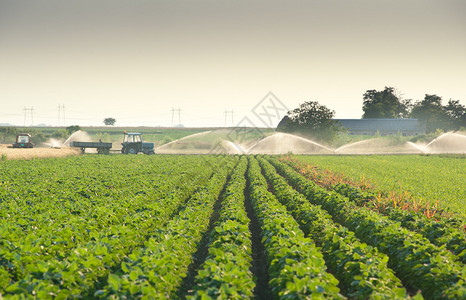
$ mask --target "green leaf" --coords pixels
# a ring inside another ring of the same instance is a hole
[[[126,273],[128,273],[129,269],[129,265],[125,262],[122,262],[121,265],[121,269]]]
[[[134,281],[138,278],[138,274],[137,272],[133,270],[134,271],[131,271],[129,276],[132,281]]]
[[[113,290],[118,291],[120,289],[120,285],[121,281],[119,276],[114,274],[109,274],[108,281],[108,283]]]

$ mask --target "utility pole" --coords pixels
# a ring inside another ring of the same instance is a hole
[[[63,125],[65,125],[65,108],[64,104],[62,104],[58,106],[58,127],[60,124],[60,115],[62,112],[63,116]]]
[[[173,108],[171,109],[172,115],[172,127],[174,127],[174,109]]]
[[[181,109],[178,109],[179,124],[180,126],[181,124]]]
[[[31,118],[31,125],[32,127],[34,123],[33,118],[33,114],[34,110],[33,107],[29,108],[26,108],[25,106],[24,111],[24,126],[26,126],[26,121],[28,113],[29,114]]]
[[[174,123],[175,113],[176,112],[178,113],[178,117],[179,123],[177,124],[181,125],[181,110],[180,108],[176,109],[171,108],[173,109],[171,109],[172,115],[172,127],[175,127]]]
[[[234,123],[233,120],[233,114],[234,114],[233,110],[225,110],[224,115],[225,113],[225,128],[227,125],[227,117],[230,113],[231,117],[231,125],[232,127]]]

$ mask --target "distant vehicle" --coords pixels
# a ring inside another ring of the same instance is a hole
[[[82,149],[80,150],[84,153],[86,148],[96,148],[98,153],[101,154],[109,154],[110,152],[110,148],[112,148],[112,143],[107,143],[99,141],[100,142],[85,142],[74,141],[70,142],[70,147],[78,147]]]
[[[154,143],[149,143],[143,142],[142,135],[141,133],[127,133],[125,130],[124,135],[124,140],[123,138],[121,153],[128,154],[136,154],[140,152],[141,152],[148,155],[155,154],[154,147]]]
[[[143,142],[142,135],[141,133],[127,133],[125,130],[123,142],[121,144],[122,146],[121,153],[126,154],[137,154],[141,152],[148,155],[155,154],[154,147],[154,143],[149,143]],[[84,152],[86,148],[95,148],[99,154],[109,154],[112,147],[112,143],[108,143],[100,141],[98,142],[88,142],[72,141],[70,143],[70,147],[76,147],[80,148]]]
[[[13,148],[33,148],[34,146],[32,142],[32,138],[30,134],[28,133],[21,133],[16,136],[16,142],[12,144]]]

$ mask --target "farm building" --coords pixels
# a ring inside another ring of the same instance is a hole
[[[424,134],[426,130],[425,125],[421,123],[416,119],[386,119],[373,118],[369,119],[334,119],[337,121],[345,128],[348,129],[348,134],[373,135],[377,134],[377,131],[381,135],[387,135],[398,134],[399,131],[403,135],[407,136],[411,136],[420,134]]]
[[[398,134],[398,132],[405,136],[412,136],[421,134],[425,134],[426,130],[425,125],[418,121],[418,119],[399,119],[377,118],[372,118],[368,119],[334,119],[341,125],[348,130],[348,133],[354,135],[376,135],[377,133],[381,135],[387,135]],[[287,126],[290,117],[285,116],[280,122],[276,128],[279,129]]]

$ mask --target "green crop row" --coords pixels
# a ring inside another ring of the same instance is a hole
[[[339,299],[344,298],[339,292],[338,281],[334,276],[327,272],[322,254],[311,240],[305,237],[297,222],[287,213],[286,209],[267,189],[267,183],[262,174],[257,160],[251,157],[247,176],[250,183],[249,193],[254,210],[262,229],[262,238],[268,259],[270,280],[269,285],[276,298],[291,299]]]
[[[401,194],[408,192],[423,204],[433,204],[438,201],[439,210],[454,214],[466,222],[466,190],[464,186],[466,179],[466,159],[435,155],[366,155],[322,156],[317,155],[309,156],[295,156],[298,160],[318,166],[344,175],[357,181],[368,180],[376,185],[377,190],[387,194],[392,191]]]
[[[435,220],[434,218],[429,219],[422,214],[388,207],[382,213],[391,220],[401,223],[402,226],[408,229],[419,233],[435,245],[440,246],[445,245],[447,249],[454,253],[462,263],[466,263],[466,234],[464,230],[458,229],[460,223],[456,218]],[[333,190],[353,201],[359,206],[374,207],[374,202],[366,199],[374,199],[378,196],[374,192],[366,191],[362,191],[358,188],[350,186],[346,184],[342,184],[333,186]]]
[[[456,219],[443,219],[437,220],[428,218],[422,214],[388,207],[381,212],[391,220],[400,222],[402,226],[408,229],[419,233],[428,239],[429,241],[438,246],[445,245],[447,249],[453,252],[462,263],[466,263],[466,234],[464,230],[458,229],[460,222]],[[334,191],[345,196],[359,206],[374,207],[374,201],[367,201],[367,199],[374,199],[378,196],[374,192],[366,191],[362,191],[358,188],[350,186],[346,184],[342,184],[333,186]]]
[[[421,217],[394,210],[384,216],[359,204],[368,195],[355,195],[359,190],[344,191],[344,185],[335,186],[333,191],[325,190],[301,176],[289,166],[271,157],[205,156],[99,156],[85,155],[80,157],[23,161],[6,161],[0,165],[0,299],[91,299],[98,298],[131,299],[136,298],[243,299],[272,295],[276,298],[304,299],[323,298],[380,299],[408,297],[399,280],[412,296],[421,290],[425,298],[466,299],[466,266],[459,261],[464,258],[463,237],[450,230],[452,223],[425,222]],[[251,234],[261,234],[262,243],[253,244],[268,258],[266,263],[252,253]],[[432,245],[428,240],[408,228],[422,233],[441,247]],[[267,278],[254,278],[253,271]],[[251,225],[248,213],[255,215]],[[268,274],[263,268],[267,264]]]
[[[394,221],[401,222],[402,226],[408,229],[419,233],[430,240],[429,241],[438,246],[445,245],[447,249],[451,251],[464,263],[466,263],[466,234],[463,230],[457,228],[461,225],[460,221],[454,218],[437,220],[427,218],[424,214],[388,207],[383,210],[378,210],[390,219]],[[361,207],[365,206],[375,209],[376,204],[373,200],[377,198],[377,192],[369,190],[364,191],[357,187],[346,184],[336,184],[332,185],[331,189],[347,197],[357,205]],[[296,161],[288,160],[285,162],[296,170],[300,167]]]
[[[358,207],[347,198],[333,191],[328,191],[303,177],[287,165],[272,158],[271,162],[280,174],[286,178],[298,191],[302,193],[312,202],[320,205],[331,214],[334,220],[353,231],[363,241],[378,248],[382,252],[389,256],[389,267],[395,270],[404,285],[414,291],[421,290],[424,297],[428,299],[436,299],[443,298],[457,299],[466,297],[466,288],[465,284],[466,272],[466,266],[455,262],[456,258],[447,250],[435,246],[419,234],[409,231],[399,224],[368,209]]]
[[[55,202],[43,203],[44,209],[49,206],[51,212],[47,212],[44,217],[39,215],[37,210],[30,213],[30,217],[44,220],[44,224],[28,225],[25,231],[32,227],[36,227],[36,229],[24,235],[19,226],[15,223],[22,216],[13,215],[0,226],[1,237],[0,242],[3,246],[0,250],[5,260],[0,264],[4,269],[3,275],[8,274],[8,279],[2,275],[2,286],[9,285],[7,281],[19,281],[29,274],[35,262],[53,259],[60,261],[70,256],[70,252],[80,247],[93,248],[92,241],[98,241],[102,238],[114,235],[131,234],[132,241],[143,241],[145,235],[152,227],[156,216],[159,223],[167,220],[169,213],[182,203],[182,199],[186,199],[197,181],[202,184],[212,173],[208,171],[197,175],[195,181],[183,174],[167,177],[163,186],[159,186],[157,194],[153,193],[148,202],[145,194],[133,195],[119,198],[115,197],[104,198],[109,204],[87,209],[90,211],[85,213],[84,208],[89,205],[84,203],[95,199],[80,199],[80,204],[83,216],[70,217],[68,221],[62,221],[57,218],[52,218],[49,214],[66,215],[70,211],[60,206],[55,207]],[[186,188],[170,192],[172,186],[180,182],[187,183]],[[120,229],[137,229],[133,232],[127,231],[120,233]],[[99,197],[95,197],[99,206],[103,201]],[[135,190],[135,186],[132,182],[129,186]],[[26,201],[36,202],[36,199],[30,199]],[[160,171],[169,166],[161,166]],[[85,217],[94,214],[95,218]],[[8,230],[15,225],[15,230]],[[173,197],[180,200],[174,202]],[[11,213],[16,211],[10,208]],[[177,168],[182,168],[181,163]],[[110,222],[109,219],[117,219]],[[194,168],[197,165],[190,165]]]
[[[360,242],[353,234],[344,227],[338,225],[333,222],[330,215],[318,206],[312,205],[303,195],[292,189],[282,177],[277,174],[275,168],[263,158],[258,158],[260,164],[269,183],[272,187],[275,195],[282,204],[286,205],[307,236],[314,240],[321,246],[325,261],[339,281],[345,295],[351,298],[364,299],[394,299],[407,297],[406,291],[402,286],[400,281],[387,266],[388,257],[384,254],[379,253],[377,249]]]
[[[251,242],[249,228],[249,219],[247,216],[244,205],[244,195],[246,183],[245,174],[247,167],[247,158],[243,157],[238,165],[231,175],[231,179],[226,189],[226,196],[222,203],[222,207],[218,221],[212,233],[211,240],[209,246],[209,253],[207,258],[196,277],[196,284],[193,295],[188,297],[190,299],[247,299],[252,297],[255,284],[251,270]]]
[[[154,229],[154,233],[148,240],[143,247],[135,249],[121,264],[121,268],[117,272],[109,274],[107,283],[102,289],[95,292],[94,296],[108,298],[168,298],[173,297],[176,290],[185,276],[194,254],[203,235],[207,230],[214,205],[224,186],[229,172],[235,160],[229,159],[215,173],[206,186],[202,188],[192,195],[186,205],[175,218],[168,222],[164,228]]]
[[[462,230],[458,230],[456,226],[452,226],[452,221],[446,220],[442,220],[438,221],[424,218],[425,217],[400,210],[391,209],[387,212],[387,216],[392,220],[400,222],[403,227],[421,234],[434,244],[438,246],[444,245],[449,250],[464,264],[466,264],[466,233]]]
[[[17,252],[17,248],[8,249],[4,247],[1,248],[3,260],[1,262],[5,272],[0,275],[8,275],[7,284],[2,285],[2,293],[13,296],[18,295],[37,295],[41,298],[82,296],[88,294],[93,294],[93,290],[103,284],[102,282],[110,272],[133,248],[142,244],[155,228],[159,227],[166,223],[192,193],[207,180],[212,172],[209,168],[204,168],[200,173],[197,169],[197,176],[179,178],[186,180],[177,183],[168,181],[164,183],[167,187],[162,199],[146,199],[144,207],[140,207],[133,213],[123,217],[124,223],[112,225],[100,231],[88,226],[92,230],[84,230],[78,227],[86,224],[81,222],[74,223],[71,232],[75,235],[89,235],[87,242],[76,244],[74,249],[71,249],[66,257],[40,257],[33,250],[38,249],[47,249],[47,245],[41,245],[28,250],[27,246],[18,245],[25,251]],[[43,238],[44,243],[58,238],[52,234],[48,240]],[[65,242],[53,245],[53,247],[66,247]],[[200,160],[190,167],[194,168],[203,162]],[[62,226],[58,223],[53,223],[48,227],[57,226]],[[177,170],[183,172],[183,167],[181,163]],[[99,218],[102,222],[106,222],[105,218]],[[138,190],[137,186],[133,185],[133,189]],[[6,245],[8,240],[2,240]],[[11,271],[20,270],[17,273]]]
[[[89,237],[88,231],[98,231],[114,224],[122,223],[124,217],[128,216],[132,218],[138,214],[143,214],[148,211],[146,206],[148,198],[153,202],[164,197],[166,192],[170,190],[170,186],[180,182],[184,182],[197,172],[198,165],[191,161],[187,163],[180,160],[168,159],[150,164],[153,169],[145,174],[151,178],[147,180],[144,175],[134,173],[126,169],[122,170],[118,163],[109,160],[109,165],[113,164],[115,168],[111,171],[105,171],[102,162],[96,166],[96,161],[90,159],[85,167],[72,165],[74,161],[70,159],[67,163],[67,170],[62,170],[64,164],[57,161],[41,167],[40,173],[31,171],[24,175],[17,171],[14,174],[11,170],[1,175],[8,176],[11,181],[1,185],[0,194],[0,218],[2,222],[0,226],[0,232],[4,232],[3,237],[8,237],[9,243],[31,241],[31,247],[39,245],[42,237],[52,240],[55,244],[62,244],[71,249],[77,242],[85,242]],[[189,175],[177,173],[182,167],[192,170]],[[52,252],[54,247],[46,247],[51,256],[66,255]],[[63,236],[73,236],[65,240],[55,240]],[[155,182],[159,183],[155,186],[149,186]],[[126,177],[131,177],[130,182]],[[63,251],[63,246],[58,248]]]

